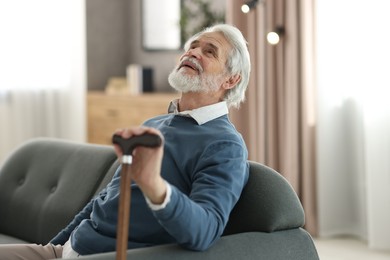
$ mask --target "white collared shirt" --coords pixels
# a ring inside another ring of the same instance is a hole
[[[171,102],[169,106],[168,113],[173,113],[177,115],[188,116],[192,117],[198,124],[199,125],[201,125],[219,117],[228,114],[228,109],[226,101],[219,102],[214,104],[202,107],[196,109],[183,111],[179,112],[178,109],[178,103],[179,99],[176,99]]]

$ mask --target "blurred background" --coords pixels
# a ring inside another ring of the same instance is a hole
[[[15,148],[31,138],[42,137],[60,138],[80,142],[108,144],[112,133],[116,128],[140,124],[146,119],[166,111],[169,101],[179,96],[169,86],[167,78],[181,53],[184,40],[207,25],[224,22],[237,26],[247,38],[252,61],[252,72],[246,101],[239,110],[230,111],[232,120],[247,142],[250,158],[274,168],[289,180],[300,198],[306,213],[306,228],[319,243],[331,238],[346,238],[358,241],[358,245],[381,255],[385,259],[390,259],[390,221],[390,101],[390,34],[388,29],[390,2],[386,0],[265,0],[261,1],[225,0],[212,1],[204,0],[34,0],[0,0],[0,165]]]

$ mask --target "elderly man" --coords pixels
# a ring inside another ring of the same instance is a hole
[[[134,151],[131,168],[132,188],[131,215],[128,248],[136,248],[171,243],[176,243],[190,250],[207,250],[222,235],[230,213],[238,199],[248,179],[247,149],[242,138],[228,118],[228,107],[237,107],[244,99],[250,71],[250,59],[245,40],[239,30],[232,26],[221,24],[206,29],[190,38],[185,45],[185,52],[169,76],[169,82],[173,88],[182,93],[180,99],[173,101],[169,107],[169,114],[156,117],[145,122],[143,126],[119,130],[115,133],[125,138],[148,133],[160,135],[163,140],[163,146],[156,148],[137,147]],[[16,254],[30,260],[35,259],[65,258],[111,251],[115,251],[120,174],[120,167],[106,188],[79,213],[70,224],[46,245],[5,245],[0,247],[0,259],[11,259]],[[122,154],[120,147],[114,146],[119,158]]]

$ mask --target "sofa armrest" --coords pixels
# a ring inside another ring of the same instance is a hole
[[[303,208],[297,195],[293,188],[285,178],[277,172],[271,168],[256,162],[250,161],[250,172],[248,182],[244,189],[238,202],[230,214],[229,221],[223,235],[254,231],[267,232],[303,227],[305,221]]]

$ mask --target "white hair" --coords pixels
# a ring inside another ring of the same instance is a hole
[[[248,85],[249,81],[251,66],[249,52],[247,46],[247,42],[243,36],[240,30],[235,27],[231,25],[225,24],[218,24],[207,28],[188,39],[184,46],[185,51],[189,50],[190,45],[193,41],[197,39],[205,33],[212,32],[219,32],[223,34],[226,39],[232,47],[231,51],[227,59],[226,68],[228,72],[232,75],[240,75],[241,78],[237,85],[233,88],[228,90],[225,95],[224,99],[227,103],[230,108],[232,106],[238,108],[241,102],[245,101],[245,92]]]

